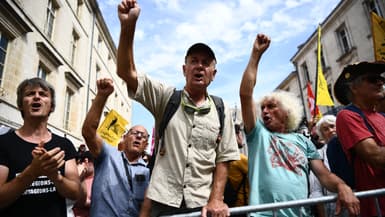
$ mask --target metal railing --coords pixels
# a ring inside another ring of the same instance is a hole
[[[329,203],[337,201],[337,195],[333,196],[325,196],[316,198],[297,200],[282,202],[254,205],[239,207],[230,208],[230,216],[233,215],[242,214],[252,212],[268,211],[272,211],[274,216],[276,216],[279,209],[287,208],[300,207],[308,207],[320,203]],[[360,198],[373,197],[375,198],[376,205],[378,217],[382,217],[380,208],[379,207],[378,196],[382,196],[385,195],[385,187],[380,189],[372,190],[367,191],[355,192],[356,197]],[[163,217],[199,217],[201,214],[200,210],[197,212],[186,213],[174,215],[162,216]],[[300,213],[299,216],[303,216]]]

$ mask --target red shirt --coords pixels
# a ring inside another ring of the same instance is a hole
[[[349,160],[354,163],[355,183],[357,191],[362,191],[376,189],[385,187],[385,169],[373,167],[357,156],[352,156],[352,148],[359,142],[367,138],[374,138],[379,146],[384,146],[385,142],[385,117],[379,113],[371,111],[363,111],[364,114],[368,122],[374,131],[374,134],[370,132],[363,119],[358,113],[347,110],[342,110],[337,114],[336,127],[338,137]],[[361,209],[361,216],[366,217],[377,216],[377,214],[374,203],[374,197],[370,197],[366,199],[360,199]],[[380,197],[379,199],[382,215],[385,215],[385,197]]]

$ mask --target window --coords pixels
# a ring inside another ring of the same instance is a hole
[[[374,12],[378,15],[382,17],[383,17],[383,14],[379,5],[378,0],[366,0],[366,2],[365,3],[367,8],[369,12]]]
[[[77,0],[76,5],[77,3],[76,8],[76,13],[77,17],[80,17],[81,15],[81,7],[83,4],[83,0]]]
[[[305,80],[304,82],[305,84],[310,81],[310,77],[308,69],[306,62],[304,62],[301,66],[301,67]]]
[[[95,80],[96,81],[100,78],[101,74],[101,69],[99,65],[100,64],[96,64],[96,67]],[[96,83],[95,81],[95,92],[97,90]]]
[[[97,63],[96,66],[96,74],[99,74],[101,71],[101,69],[99,65]]]
[[[48,0],[47,11],[46,22],[45,27],[45,31],[49,38],[53,37],[52,36],[54,24],[54,22],[56,14],[56,8],[54,4],[53,0]]]
[[[325,60],[324,52],[322,51],[324,51],[322,45],[321,46],[321,62],[322,70],[325,72],[327,66]],[[315,57],[317,60],[317,68],[318,66],[318,50],[315,50]]]
[[[41,64],[39,64],[37,73],[37,77],[42,78],[40,79],[46,80],[47,75],[49,71],[48,69],[47,71],[47,68]]]
[[[58,55],[43,42],[37,42],[36,45],[39,57],[37,73],[37,76],[43,78],[45,73],[48,77],[49,73],[53,72],[57,70],[59,66],[63,65],[61,61],[58,57]]]
[[[99,34],[97,44],[97,49],[101,49],[102,43],[102,38]]]
[[[328,84],[327,86],[329,93],[330,96],[333,102],[335,102],[334,96],[333,96],[334,94],[332,90],[333,90],[332,85],[333,84]],[[332,113],[334,110],[334,106],[327,106],[326,109],[327,107],[327,111],[328,113]]]
[[[78,34],[74,31],[73,30],[71,42],[70,54],[71,60],[71,64],[73,65],[75,64],[76,56],[76,51],[78,44],[79,38]]]
[[[79,110],[81,102],[79,102],[79,91],[84,85],[83,81],[80,78],[76,73],[69,71],[64,71],[66,87],[64,98],[64,103],[63,128],[67,130],[74,130],[78,123],[79,125],[80,114]]]
[[[71,103],[74,92],[68,88],[67,89],[65,95],[65,103],[64,120],[64,128],[67,130],[69,130],[70,124],[71,105]]]
[[[7,52],[8,40],[2,32],[0,32],[0,86],[2,82],[3,73],[5,62],[6,54]]]
[[[343,25],[338,28],[336,34],[337,32],[337,35],[339,43],[342,53],[342,54],[346,54],[347,53],[351,50],[352,46],[351,46],[347,29],[344,23]]]
[[[323,51],[322,46],[321,48],[321,65],[324,72],[326,68],[326,64]]]
[[[333,91],[332,84],[328,84],[328,88],[329,94],[331,97],[334,102],[333,92],[332,89]]]

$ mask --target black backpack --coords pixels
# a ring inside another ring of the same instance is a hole
[[[352,162],[349,162],[343,150],[341,142],[338,139],[338,137],[333,137],[328,144],[326,152],[329,163],[330,170],[340,178],[353,189],[355,189],[354,172],[354,153],[352,156]],[[352,111],[360,115],[364,121],[367,128],[373,135],[374,129],[370,125],[362,111],[357,107],[351,104],[344,108],[344,109]],[[385,116],[382,112],[381,114]]]
[[[343,180],[346,184],[350,186],[351,189],[355,189],[354,173],[353,162],[349,162],[343,150],[342,145],[339,140],[337,136],[335,136],[329,141],[326,152],[329,163],[330,171],[336,175]]]
[[[157,131],[158,135],[156,136],[161,140],[163,136],[165,128],[166,128],[168,123],[177,110],[180,105],[182,90],[174,90],[174,91],[169,100],[166,106],[162,121],[161,120],[159,128]],[[224,105],[223,100],[219,97],[212,95],[210,95],[211,99],[213,100],[216,107],[217,112],[220,123],[220,127],[219,132],[217,139],[217,143],[219,143],[221,139],[223,131],[224,121],[225,117],[224,110]],[[149,163],[148,164],[148,168],[150,169],[150,173],[151,173],[153,168],[158,150],[159,148],[157,143],[153,154],[153,155],[150,159]]]

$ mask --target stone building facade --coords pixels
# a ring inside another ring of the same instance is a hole
[[[105,114],[111,109],[115,110],[130,122],[131,118],[132,102],[127,96],[125,84],[116,76],[116,47],[108,30],[96,0],[1,0],[0,5],[0,129],[21,127],[22,119],[16,104],[16,89],[18,84],[26,78],[40,77],[46,80],[54,86],[56,91],[56,109],[51,115],[49,121],[49,128],[57,134],[66,136],[77,146],[83,143],[81,132],[82,123],[96,93],[96,79],[103,77],[108,77],[114,79],[115,93],[109,98],[105,110]]]
[[[371,29],[370,12],[374,10],[380,17],[385,17],[385,1],[381,0],[342,0],[320,25],[322,30],[321,38],[322,50],[322,65],[324,76],[327,82],[329,91],[336,106],[320,106],[321,113],[336,113],[340,105],[338,101],[334,98],[333,86],[345,65],[363,61],[374,61],[374,54],[373,41]],[[294,55],[291,60],[296,70],[289,75],[277,88],[296,92],[302,98],[306,115],[308,121],[311,117],[307,103],[307,90],[306,86],[307,82],[311,83],[314,93],[315,88],[317,61],[317,46],[318,34],[316,28],[313,34],[302,44],[298,47],[298,51]]]

